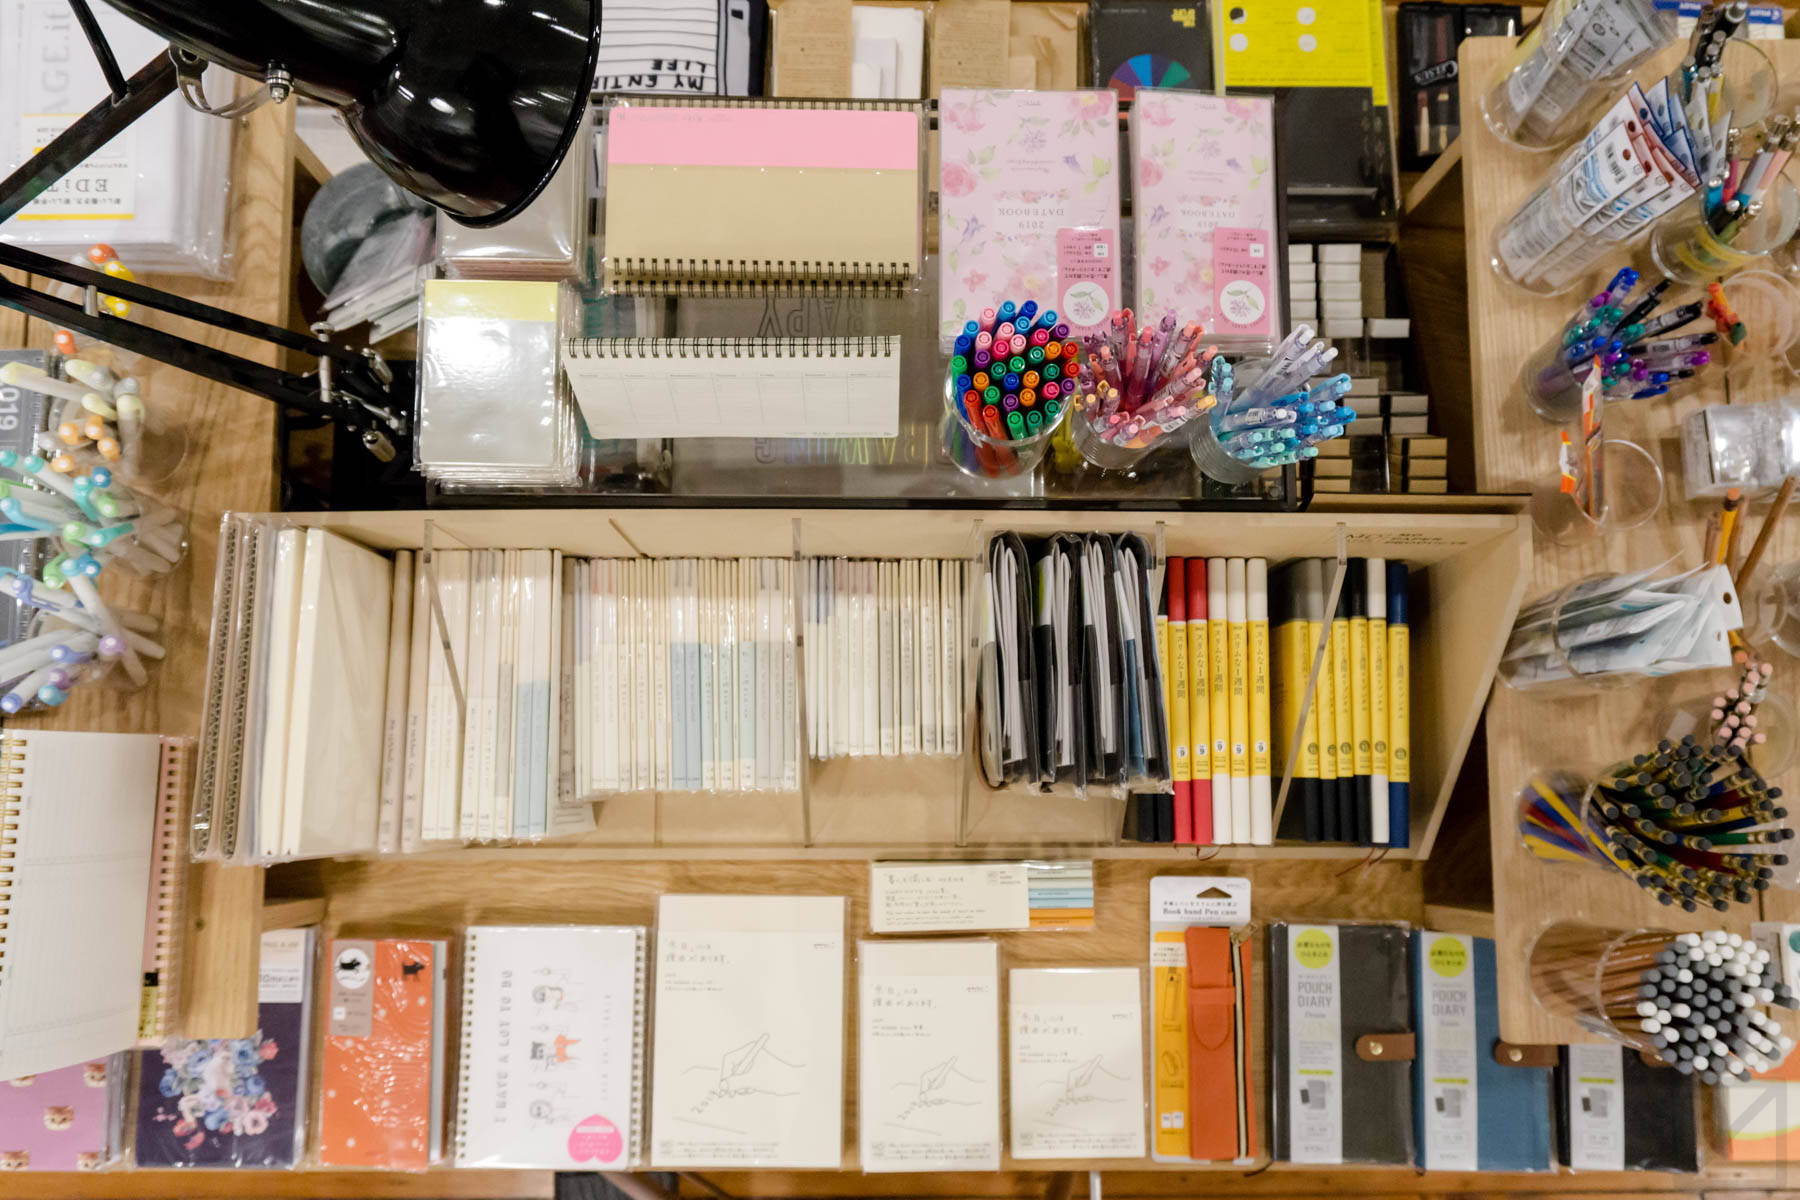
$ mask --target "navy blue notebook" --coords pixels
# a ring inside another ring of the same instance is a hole
[[[1499,1036],[1496,955],[1492,939],[1417,930],[1412,944],[1416,1045],[1414,1102],[1418,1165],[1432,1170],[1545,1171],[1552,1169],[1552,1068],[1501,1065],[1493,1055]]]

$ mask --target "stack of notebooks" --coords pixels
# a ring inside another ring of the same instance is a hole
[[[803,751],[799,739],[800,690],[793,563],[779,559],[570,560],[564,564],[563,617],[569,624],[573,720],[574,798],[616,791],[791,791],[799,787]]]
[[[808,741],[812,758],[962,753],[964,720],[963,639],[966,563],[953,560],[873,561],[811,558],[807,561],[803,595]]]
[[[1427,494],[1447,492],[1447,439],[1442,437],[1414,435],[1389,438],[1389,478],[1394,490],[1405,493]]]
[[[228,277],[227,213],[234,192],[222,182],[230,178],[233,122],[197,112],[180,97],[169,94],[131,124],[130,129],[82,161],[0,228],[0,239],[60,258],[80,257],[84,266],[87,247],[105,242],[132,271]],[[0,178],[10,174],[109,94],[107,82],[68,6],[57,0],[7,0],[0,4]],[[94,10],[99,30],[127,76],[168,53],[167,39],[107,5]],[[235,75],[215,70],[205,89],[212,104],[228,102]]]
[[[183,806],[192,742],[149,735],[8,730],[0,745],[8,770],[0,779],[0,824],[8,829],[8,850],[0,859],[0,895],[8,896],[7,936],[0,943],[0,1080],[13,1080],[120,1053],[137,1045],[141,1033],[166,1034],[167,1008],[160,987],[174,970],[173,945],[165,933],[173,919],[172,863],[158,861],[171,850],[167,829]],[[158,995],[146,992],[146,980],[154,975]]]
[[[442,1160],[446,1071],[445,1059],[448,1019],[446,993],[447,943],[439,939],[335,939],[330,944],[324,965],[328,1004],[320,1069],[317,1154],[320,1166],[422,1170]]]
[[[0,1172],[50,1171],[54,1172],[97,1171],[118,1160],[123,1149],[130,1056],[122,1053],[61,1068],[15,1077],[0,1083]]]
[[[1138,534],[1061,534],[1028,542],[1011,533],[996,535],[988,545],[977,684],[978,740],[982,776],[992,788],[1017,783],[1044,790],[1066,782],[1083,794],[1088,787],[1137,788],[1169,780],[1169,737],[1155,627],[1156,590],[1149,548]]]
[[[434,219],[426,212],[407,209],[389,216],[359,243],[326,295],[320,322],[331,332],[341,332],[369,323],[368,342],[374,344],[417,323],[420,296],[427,280],[431,277],[434,245]]]
[[[1288,258],[1291,289],[1288,313],[1292,324],[1313,324],[1325,339],[1360,338],[1365,333],[1362,265],[1363,247],[1358,243],[1289,243]]]
[[[524,211],[500,225],[473,229],[440,213],[436,221],[438,254],[451,278],[500,280],[579,281],[586,271],[590,217],[588,196],[595,172],[593,116],[590,108],[554,177]]]
[[[394,569],[388,558],[323,529],[278,529],[268,522],[233,516],[221,530],[192,841],[194,857],[244,863],[374,852],[381,787],[383,725],[371,716],[387,696],[391,597]]]
[[[305,1145],[313,978],[314,932],[308,928],[265,932],[261,943],[256,1036],[228,1039],[169,1038],[159,1048],[141,1051],[138,1075],[134,1161],[138,1167],[213,1167],[290,1168],[298,1165]]]

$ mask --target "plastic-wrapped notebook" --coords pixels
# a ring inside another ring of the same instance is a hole
[[[1416,1018],[1415,1105],[1419,1166],[1429,1170],[1546,1171],[1552,1169],[1551,1067],[1503,1063],[1494,1052],[1500,1040],[1495,945],[1492,939],[1421,930],[1413,934],[1414,1005]]]
[[[1410,1165],[1414,1159],[1412,1063],[1386,1039],[1411,1032],[1412,1010],[1407,931],[1399,926],[1372,924],[1273,925],[1269,926],[1268,982],[1272,1155],[1276,1160],[1314,1164],[1371,1163]]]
[[[1694,1077],[1661,1065],[1650,1065],[1636,1052],[1616,1043],[1565,1046],[1554,1084],[1558,1161],[1576,1170],[1653,1170],[1692,1172],[1700,1170],[1696,1108],[1698,1086]]]
[[[187,739],[164,739],[162,751],[155,828],[155,835],[142,954],[143,988],[138,1041],[145,1046],[159,1043],[168,1035],[176,1008],[180,972],[179,941],[173,934],[180,923],[185,894],[187,854],[187,810],[192,787],[196,743]]]
[[[642,926],[476,926],[467,930],[463,959],[462,1045],[455,1149],[457,1166],[554,1169],[627,1168],[641,1161],[643,1073],[647,1005],[647,929]]]
[[[896,294],[920,272],[923,204],[921,111],[917,104],[897,100],[830,103],[647,99],[616,102],[608,111],[605,144],[605,286],[609,292],[731,295],[797,291]]]
[[[142,992],[141,970],[164,739],[154,735],[8,730],[0,743],[0,824],[8,828],[10,847],[0,862],[0,894],[7,897],[9,933],[0,947],[0,1080],[45,1072],[131,1048],[137,1040]]]
[[[262,935],[258,995],[258,1027],[253,1037],[225,1039],[170,1038],[158,1049],[142,1051],[138,1075],[134,1156],[139,1167],[209,1167],[288,1168],[298,1164],[305,1140],[314,929],[284,929]]]
[[[45,1171],[96,1171],[107,1165],[120,1151],[130,1058],[123,1054],[0,1082],[0,1172]]]

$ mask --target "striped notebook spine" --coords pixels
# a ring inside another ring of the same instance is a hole
[[[186,866],[188,859],[184,842],[189,824],[188,809],[194,785],[196,748],[194,739],[166,737],[162,741],[152,867],[144,948],[142,1001],[140,1009],[139,1044],[156,1046],[170,1035],[177,1009],[181,963],[179,930],[185,905]]]

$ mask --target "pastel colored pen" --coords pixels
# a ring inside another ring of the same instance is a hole
[[[1013,301],[1004,301],[996,311],[997,321],[1010,324],[1013,320],[1017,310]]]
[[[984,310],[980,318],[979,327],[980,331],[987,332],[990,336],[997,321],[997,314],[995,309],[990,308]]]

